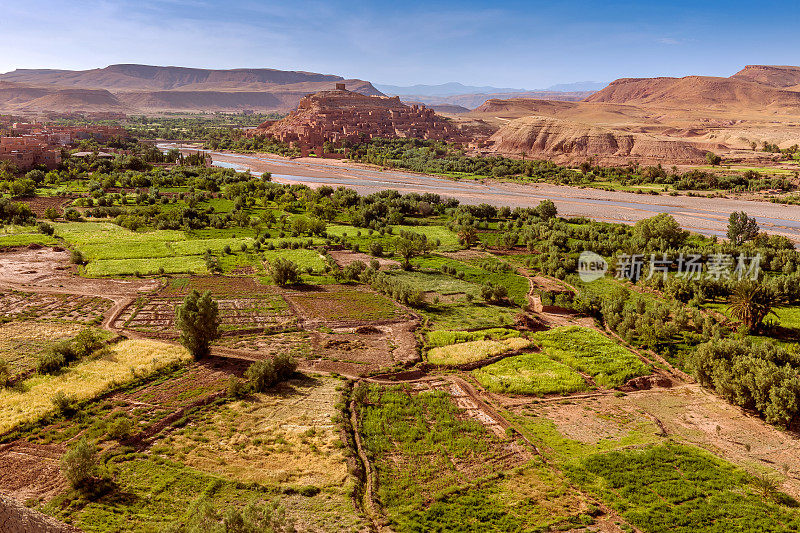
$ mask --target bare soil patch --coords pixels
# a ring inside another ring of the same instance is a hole
[[[389,323],[401,321],[410,317],[407,311],[385,296],[359,287],[337,286],[326,286],[312,291],[294,291],[285,293],[285,297],[303,320],[307,327],[315,325],[324,325],[332,327],[341,326]]]
[[[63,212],[64,206],[73,201],[73,197],[65,197],[53,196],[51,197],[37,196],[35,197],[20,197],[15,200],[29,205],[38,218],[44,217],[45,211],[49,208],[53,208],[59,213]]]
[[[60,458],[65,450],[64,446],[35,444],[24,441],[15,441],[6,445],[0,446],[0,492],[5,494],[21,502],[31,499],[37,499],[48,500],[65,489],[67,484],[61,473],[59,465]]]
[[[125,295],[133,295],[139,292],[150,291],[159,288],[159,281],[150,279],[119,280],[107,279],[87,279],[76,275],[74,266],[69,263],[70,256],[69,252],[59,248],[41,248],[35,249],[23,248],[0,253],[0,288],[58,293],[104,296],[110,297]]]
[[[274,332],[292,328],[296,321],[285,301],[279,296],[265,298],[228,298],[216,300],[220,310],[221,328],[223,335],[241,333]],[[143,334],[166,338],[173,338],[179,336],[175,324],[175,309],[181,302],[181,298],[153,297],[142,297],[126,306],[114,321],[113,328],[130,329]]]
[[[226,348],[253,353],[254,358],[270,358],[280,353],[292,353],[298,355],[306,355],[310,353],[312,346],[309,333],[300,331],[280,333],[261,333],[233,336],[225,336],[219,339],[215,344]]]
[[[84,296],[68,294],[42,294],[17,291],[0,292],[0,315],[16,319],[31,319],[68,321],[86,323],[94,323],[99,321],[112,304],[110,300],[94,296]]]

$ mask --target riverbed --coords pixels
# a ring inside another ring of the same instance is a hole
[[[800,242],[800,207],[774,203],[730,198],[716,198],[639,194],[541,183],[521,184],[491,180],[478,181],[456,180],[395,170],[383,170],[349,161],[307,158],[290,159],[268,154],[237,154],[211,151],[213,165],[259,174],[270,172],[274,182],[291,184],[299,183],[314,187],[323,185],[349,187],[364,195],[392,188],[402,193],[435,193],[445,197],[453,197],[466,204],[488,203],[496,206],[533,207],[543,200],[550,198],[556,205],[561,216],[583,216],[597,220],[632,224],[639,220],[663,213],[671,214],[686,229],[707,235],[725,236],[729,214],[735,211],[744,211],[756,218],[763,231],[786,236],[796,242]],[[178,146],[185,151],[197,151],[197,148],[167,143],[158,145],[165,148]]]

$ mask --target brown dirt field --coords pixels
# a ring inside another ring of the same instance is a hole
[[[31,499],[38,499],[49,500],[66,488],[67,484],[60,471],[59,462],[61,456],[65,450],[64,446],[35,444],[22,441],[16,441],[0,447],[0,491],[9,496],[21,502]]]
[[[285,294],[286,299],[301,318],[307,328],[316,325],[323,325],[333,327],[340,326],[398,322],[409,318],[407,311],[385,296],[359,287],[337,286],[320,286],[319,290],[307,291],[292,291]]]
[[[214,345],[241,351],[253,352],[254,358],[270,358],[280,353],[308,354],[312,348],[308,332],[300,332],[274,333],[275,334],[261,333],[233,336],[225,336],[216,341]]]
[[[163,410],[170,413],[187,406],[200,399],[226,390],[229,377],[233,375],[242,376],[246,365],[223,359],[213,358],[201,363],[194,363],[187,367],[178,374],[152,381],[134,390],[122,393],[115,394],[110,397],[114,401],[123,402],[132,408],[143,408],[147,410]]]
[[[285,301],[278,296],[263,298],[218,299],[222,331],[226,334],[233,334],[237,331],[244,330],[251,332],[255,330],[266,331],[281,331],[293,326],[296,320],[286,305]],[[113,327],[133,330],[143,334],[149,334],[167,338],[173,338],[179,336],[175,326],[175,307],[181,303],[181,298],[149,297],[142,297],[124,308],[114,321]]]
[[[484,258],[491,254],[475,249],[466,249],[453,252],[440,252],[438,254],[451,259],[463,261],[467,261]]]
[[[100,320],[106,311],[112,307],[112,301],[94,296],[85,296],[66,294],[39,294],[17,291],[0,291],[0,315],[18,319],[33,318],[43,320],[61,320],[88,323],[92,323]]]
[[[156,290],[160,283],[155,280],[132,280],[90,279],[77,276],[74,272],[74,266],[69,263],[70,255],[68,251],[52,248],[28,249],[24,248],[0,253],[0,288],[54,293],[75,294],[108,297],[134,295],[139,292]]]
[[[368,334],[358,334],[352,331],[342,330],[332,333],[317,331],[311,332],[311,339],[313,347],[312,352],[317,358],[359,365],[360,370],[359,374],[394,365],[391,346],[392,338],[388,328],[383,328],[378,333]]]
[[[250,277],[244,275],[238,276],[191,276],[183,278],[174,278],[158,292],[159,296],[172,298],[185,296],[193,290],[203,292],[209,290],[215,298],[223,297],[234,298],[238,297],[249,298],[264,296],[274,296],[280,294],[280,290],[274,286],[264,285],[253,278],[251,272]]]
[[[74,198],[56,197],[44,197],[39,196],[35,197],[21,197],[14,200],[29,205],[38,218],[42,218],[46,210],[52,207],[59,213],[63,212],[63,208],[68,204],[72,202]]]

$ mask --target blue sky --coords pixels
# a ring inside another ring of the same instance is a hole
[[[114,63],[138,63],[216,68],[262,67],[330,73],[396,85],[457,81],[472,85],[533,88],[585,80],[608,81],[620,77],[699,74],[729,76],[746,64],[800,64],[800,10],[795,0],[766,3],[715,0],[523,2],[422,1],[388,2],[209,0],[0,0],[0,73],[18,68],[92,69]]]

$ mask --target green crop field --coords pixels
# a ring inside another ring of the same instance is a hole
[[[427,225],[415,226],[403,225],[401,226],[392,226],[393,234],[398,234],[402,231],[406,231],[418,234],[425,235],[430,243],[435,243],[438,239],[440,242],[439,249],[446,251],[460,249],[458,237],[454,232],[443,226]]]
[[[268,262],[280,258],[286,259],[293,262],[302,269],[310,267],[317,271],[322,270],[325,265],[325,261],[316,250],[298,249],[292,250],[286,249],[284,250],[267,250],[262,253],[264,260]]]
[[[500,441],[476,421],[463,419],[447,394],[442,392],[411,393],[401,387],[388,389],[372,386],[369,390],[369,403],[362,407],[362,437],[366,451],[374,459],[378,480],[378,498],[386,512],[393,528],[401,532],[428,531],[508,531],[547,530],[550,526],[565,530],[578,522],[580,513],[586,510],[586,502],[561,479],[536,462],[501,476],[494,475],[494,466]],[[553,491],[546,491],[545,486],[554,487]]]
[[[127,276],[136,274],[147,275],[160,273],[161,269],[168,273],[187,273],[202,274],[208,272],[203,256],[171,256],[164,257],[137,259],[108,259],[91,261],[86,267],[86,275],[91,276]]]
[[[501,340],[513,337],[519,337],[520,333],[516,330],[505,328],[491,328],[491,329],[472,331],[453,331],[441,330],[428,332],[426,336],[429,347],[437,347],[460,343],[486,339],[497,340]]]
[[[505,353],[517,351],[526,348],[532,343],[528,340],[517,336],[502,340],[477,340],[433,348],[428,352],[427,357],[432,364],[443,365],[454,365],[470,363]]]
[[[411,262],[418,268],[431,269],[438,271],[444,266],[455,271],[455,276],[447,275],[450,280],[457,281],[462,280],[456,276],[463,276],[463,281],[478,285],[482,285],[487,283],[504,286],[507,290],[509,299],[515,304],[521,307],[525,305],[530,286],[526,278],[517,274],[507,266],[503,267],[506,263],[494,257],[488,257],[467,262],[451,259],[441,256],[434,255],[415,259]],[[444,281],[445,286],[450,282]]]
[[[534,341],[541,344],[543,352],[553,358],[591,376],[599,386],[618,387],[629,379],[649,373],[650,369],[633,353],[596,330],[574,326],[565,326],[533,334]]]
[[[537,395],[554,394],[564,394],[588,389],[586,383],[581,376],[567,365],[553,360],[541,353],[531,353],[509,357],[495,363],[473,371],[473,375],[484,387],[493,392]]]
[[[778,505],[758,492],[750,476],[702,450],[673,444],[667,444],[642,450],[612,452],[590,456],[582,462],[579,475],[582,482],[611,502],[626,520],[647,533],[660,533],[666,531],[681,533],[694,533],[698,531],[783,532],[797,531],[800,527],[800,515]],[[718,517],[725,517],[721,524]]]

